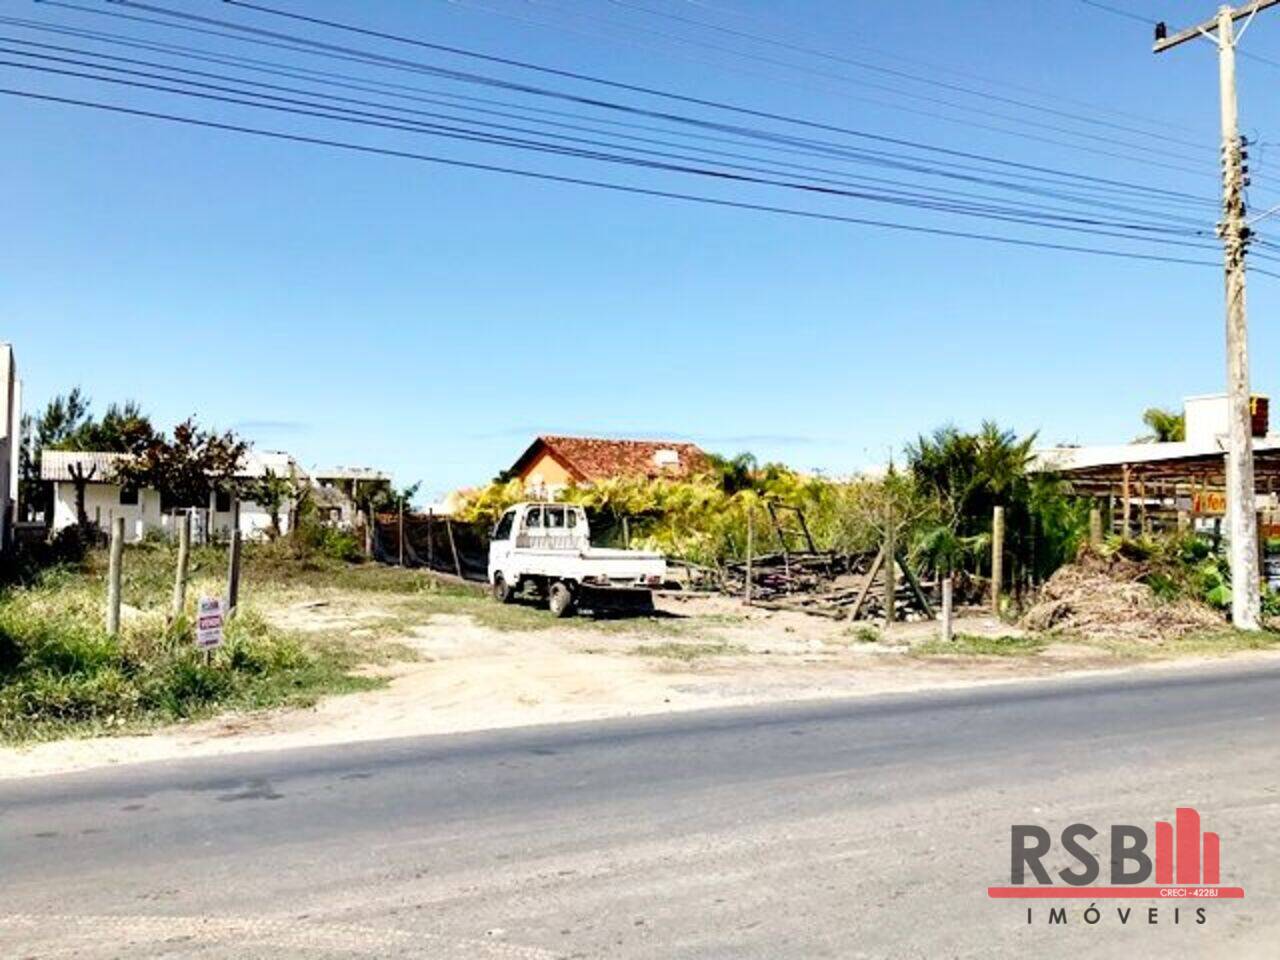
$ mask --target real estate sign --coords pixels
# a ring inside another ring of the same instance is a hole
[[[196,646],[201,649],[208,650],[222,646],[224,617],[222,599],[217,597],[201,597],[198,601],[196,632]]]

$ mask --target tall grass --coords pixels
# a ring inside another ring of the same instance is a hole
[[[126,550],[122,591],[124,606],[120,635],[112,637],[105,631],[105,560],[99,551],[90,554],[81,566],[49,569],[27,584],[0,591],[0,740],[14,742],[138,729],[152,724],[197,719],[221,710],[310,704],[322,693],[367,688],[380,682],[351,674],[357,655],[344,646],[302,637],[273,627],[249,606],[239,610],[226,629],[225,644],[208,658],[195,648],[188,618],[197,593],[219,591],[225,552],[211,548],[193,550],[192,581],[187,615],[169,623],[168,610],[174,567],[173,549],[161,544],[143,544]],[[288,577],[286,566],[263,557],[247,563],[282,580]],[[250,575],[246,584],[263,583]]]

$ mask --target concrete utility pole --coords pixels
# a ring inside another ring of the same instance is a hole
[[[1229,434],[1226,479],[1233,622],[1239,629],[1260,629],[1260,575],[1257,548],[1257,520],[1255,496],[1246,311],[1246,252],[1251,231],[1246,220],[1244,198],[1245,177],[1243,147],[1239,133],[1235,69],[1235,47],[1258,11],[1279,4],[1280,0],[1256,0],[1236,8],[1223,4],[1213,19],[1168,37],[1163,23],[1157,25],[1154,52],[1159,53],[1201,36],[1216,43],[1219,55],[1224,217],[1217,230],[1224,243],[1225,263],[1226,326]],[[1248,18],[1238,37],[1234,32],[1235,20]]]

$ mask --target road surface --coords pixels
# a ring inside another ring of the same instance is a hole
[[[1280,666],[1252,664],[848,701],[799,704],[153,764],[0,784],[0,957],[245,958],[859,957],[1276,956],[1280,948]],[[1159,903],[1154,924],[1140,901],[1121,925],[1115,902],[1101,902],[1099,923],[1084,923],[1085,901],[1069,905],[1066,924],[1048,923],[1049,904],[1035,904],[1029,925],[1025,902],[988,900],[986,887],[1009,882],[1010,824],[1153,824],[1179,805],[1193,805],[1222,840],[1222,882],[1244,886],[1245,900],[1207,904],[1203,925],[1190,907]]]

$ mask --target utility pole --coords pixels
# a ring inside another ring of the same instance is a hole
[[[1218,47],[1219,59],[1224,215],[1217,229],[1224,245],[1229,439],[1226,479],[1233,622],[1239,629],[1260,629],[1260,575],[1257,551],[1257,521],[1253,463],[1246,302],[1246,252],[1251,231],[1246,220],[1244,199],[1245,177],[1243,144],[1239,134],[1235,71],[1236,46],[1257,13],[1280,2],[1276,0],[1255,0],[1235,8],[1223,4],[1212,19],[1169,36],[1163,23],[1156,25],[1155,54],[1203,36]],[[1239,35],[1235,35],[1235,20],[1248,18]]]

